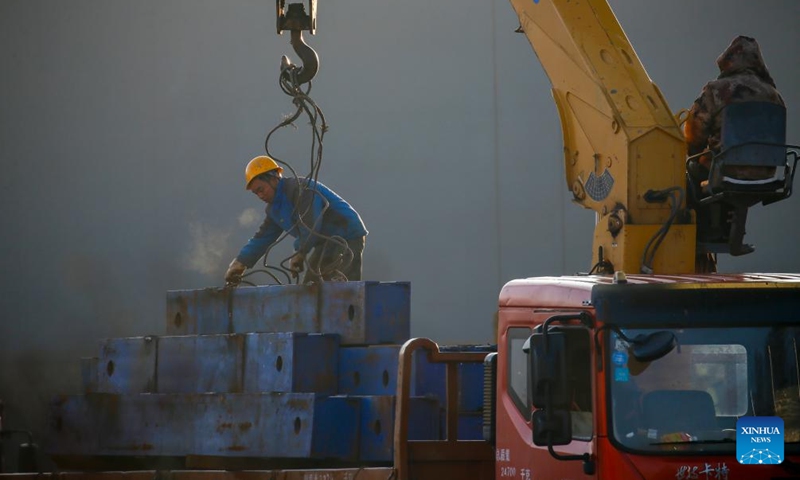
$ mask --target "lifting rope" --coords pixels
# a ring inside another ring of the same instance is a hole
[[[295,206],[292,217],[297,219],[291,230],[310,232],[306,242],[313,237],[321,242],[314,248],[323,248],[316,265],[312,265],[307,261],[306,270],[320,278],[324,276],[346,279],[342,271],[348,267],[354,256],[344,237],[323,235],[317,231],[329,206],[329,202],[317,189],[317,182],[322,162],[323,148],[323,139],[328,127],[322,110],[310,96],[312,78],[317,74],[319,62],[316,52],[302,39],[302,31],[307,30],[313,34],[315,29],[315,0],[310,0],[310,14],[306,14],[302,3],[294,3],[284,12],[284,0],[276,0],[278,23],[278,34],[285,30],[291,30],[291,44],[303,63],[301,67],[292,63],[286,56],[282,56],[279,86],[284,93],[292,98],[292,102],[296,109],[294,113],[287,116],[268,132],[265,141],[265,153],[275,160],[297,180],[300,189],[295,199]],[[311,127],[311,143],[309,173],[303,181],[294,168],[270,151],[270,142],[273,134],[280,129],[291,125],[296,127],[295,123],[304,113]],[[266,273],[278,284],[284,284],[276,273],[286,277],[286,284],[291,284],[293,279],[300,284],[300,275],[294,272],[287,263],[291,261],[295,254],[283,259],[278,266],[268,265],[267,258],[272,248],[288,236],[290,232],[286,231],[268,247],[263,258],[264,270],[253,270],[244,274],[243,278],[255,273]],[[321,200],[323,205],[313,225],[306,224],[303,217],[308,214],[317,198]],[[336,261],[323,265],[322,261],[328,248],[336,248],[342,253]],[[305,196],[311,200],[306,203],[303,212],[299,211],[299,200]],[[242,282],[251,285],[255,285],[247,281]]]

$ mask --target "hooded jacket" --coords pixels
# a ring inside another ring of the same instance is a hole
[[[718,77],[704,86],[700,95],[694,102],[684,125],[684,134],[690,156],[702,152],[707,148],[713,151],[719,151],[721,122],[720,112],[727,104],[751,101],[764,101],[784,106],[784,101],[779,93],[762,57],[759,46],[755,39],[744,36],[737,36],[716,60],[720,72]],[[708,168],[711,160],[708,154],[699,159],[702,165]]]

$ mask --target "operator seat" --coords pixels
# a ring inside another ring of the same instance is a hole
[[[721,112],[720,151],[707,150],[687,158],[687,182],[690,200],[697,213],[698,251],[705,253],[727,253],[738,255],[753,252],[753,247],[743,244],[747,209],[760,202],[765,205],[785,199],[791,195],[792,185],[800,147],[785,144],[786,130],[786,110],[784,106],[767,102],[743,102],[726,105]],[[696,160],[705,155],[711,155],[711,161],[707,179],[699,178]],[[754,172],[762,175],[739,175]]]
[[[645,394],[642,400],[642,412],[645,429],[655,429],[659,435],[667,433],[680,432],[688,433],[702,431],[715,430],[719,428],[717,422],[716,413],[712,398],[708,392],[697,390],[655,390]]]

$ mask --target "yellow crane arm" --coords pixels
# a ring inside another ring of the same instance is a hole
[[[658,88],[650,79],[606,0],[509,0],[519,17],[521,29],[527,37],[550,80],[562,127],[567,186],[572,192],[574,201],[599,214],[594,236],[593,264],[598,265],[600,250],[610,269],[639,274],[656,238],[677,207],[667,201],[653,202],[646,199],[646,191],[663,191],[674,187],[685,188],[685,165],[686,149],[680,126]],[[689,273],[694,271],[695,227],[691,219],[676,219],[659,243],[649,266],[656,273]]]

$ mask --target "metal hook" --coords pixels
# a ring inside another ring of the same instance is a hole
[[[288,10],[284,11],[285,0],[276,0],[277,30],[279,35],[287,29],[291,32],[290,43],[302,62],[302,66],[297,69],[295,78],[298,85],[309,82],[317,73],[319,66],[319,59],[317,53],[303,40],[302,31],[307,29],[313,36],[316,28],[316,10],[315,6],[316,0],[309,0],[309,14],[305,13],[304,3],[293,3],[288,5]],[[287,57],[283,55],[281,70],[285,73],[288,68],[295,67]]]

